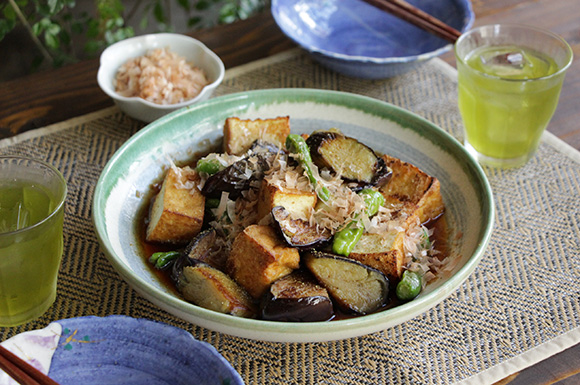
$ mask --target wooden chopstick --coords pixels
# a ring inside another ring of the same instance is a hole
[[[415,7],[404,0],[363,0],[376,7],[394,15],[416,26],[425,30],[454,44],[461,34],[461,32],[446,24],[440,20]]]
[[[58,383],[29,364],[2,346],[0,344],[0,369],[4,370],[9,375],[15,380],[22,385],[58,385]]]

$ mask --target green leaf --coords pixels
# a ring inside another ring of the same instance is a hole
[[[99,27],[98,22],[94,19],[90,19],[87,25],[87,34],[86,32],[87,37],[91,39],[95,39],[98,38],[99,34]]]
[[[235,4],[230,3],[223,5],[220,10],[219,15],[219,21],[222,23],[226,24],[234,22],[237,18],[237,8]]]
[[[190,0],[177,0],[178,5],[180,6],[184,9],[188,11],[192,8],[191,7],[189,1]]]
[[[55,15],[63,9],[65,5],[64,1],[60,0],[48,0],[47,3],[49,10],[50,15]]]
[[[61,28],[59,24],[55,23],[51,23],[51,24],[47,26],[46,31],[51,34],[55,36],[56,36],[61,32]]]
[[[202,18],[198,16],[196,17],[192,17],[188,19],[187,23],[188,27],[195,27],[195,26],[200,24],[202,20]]]
[[[209,9],[211,6],[210,2],[205,0],[199,0],[195,5],[195,9],[199,11],[201,11]]]
[[[0,19],[0,41],[14,28],[15,24],[15,22],[11,20],[6,20]]]
[[[37,22],[32,25],[32,29],[33,33],[37,36],[41,34],[44,28],[41,22]]]
[[[17,17],[16,18],[16,14],[13,8],[7,4],[3,7],[2,13],[6,20],[15,21]]]
[[[145,16],[140,20],[139,25],[140,29],[144,30],[145,29],[147,28],[148,24],[148,18],[149,17]]]
[[[46,30],[44,34],[44,39],[47,46],[48,47],[52,49],[58,49],[60,44],[59,43],[58,37],[54,34],[53,34],[48,30]]]
[[[101,41],[91,40],[89,42],[88,40],[84,47],[84,51],[91,54],[96,53],[101,49],[103,45]]]
[[[158,21],[159,23],[163,23],[166,21],[165,18],[165,13],[162,5],[161,2],[158,1],[155,5],[153,11],[154,16],[157,22]]]

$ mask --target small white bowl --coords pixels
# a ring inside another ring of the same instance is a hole
[[[225,71],[224,64],[216,54],[199,41],[186,35],[166,33],[158,33],[139,36],[120,41],[106,48],[101,55],[97,79],[100,88],[113,99],[117,106],[126,114],[136,119],[149,123],[171,112],[201,101],[207,100],[223,79]],[[138,97],[124,97],[115,92],[113,81],[120,66],[131,58],[142,56],[152,49],[165,47],[202,69],[205,73],[209,82],[195,98],[180,103],[165,105],[157,104]]]

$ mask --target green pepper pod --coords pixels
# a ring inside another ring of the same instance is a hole
[[[365,202],[366,208],[366,212],[369,217],[371,217],[377,213],[378,213],[380,207],[385,204],[385,199],[383,195],[378,191],[374,190],[370,188],[366,188],[361,190],[359,194],[363,196]]]
[[[364,229],[361,227],[356,226],[356,221],[351,221],[346,227],[335,234],[333,240],[332,249],[334,253],[339,255],[348,256],[352,251],[356,245],[363,235]]]
[[[198,159],[195,170],[199,172],[203,172],[212,175],[222,170],[222,166],[217,160],[213,159],[209,159],[209,160],[203,158],[199,160]]]
[[[318,196],[324,203],[330,199],[330,191],[324,186],[317,187],[318,182],[314,176],[312,169],[313,164],[309,148],[304,139],[300,135],[294,134],[289,134],[286,140],[286,146],[287,150],[300,156],[300,164],[305,170],[311,184],[314,186]]]
[[[396,294],[397,298],[404,301],[408,301],[413,299],[418,296],[422,289],[422,276],[417,272],[405,270],[400,281],[397,285],[396,290]]]
[[[339,255],[348,256],[352,251],[362,236],[364,230],[362,226],[358,226],[359,220],[354,219],[346,227],[334,235],[332,248],[334,253]],[[362,195],[365,201],[366,211],[367,215],[370,217],[374,215],[378,212],[380,206],[384,205],[385,201],[383,195],[379,192],[369,188],[361,190],[359,194]]]
[[[153,264],[155,268],[160,270],[165,268],[177,258],[181,254],[177,251],[170,251],[166,252],[159,252],[153,253],[149,259],[149,262]]]

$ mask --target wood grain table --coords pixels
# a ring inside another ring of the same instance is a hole
[[[96,80],[98,60],[92,59],[69,65],[63,68],[38,73],[0,83],[0,139],[108,107],[113,105],[112,100],[101,91]],[[475,26],[496,23],[518,23],[529,24],[548,29],[563,36],[572,47],[576,58],[565,79],[559,104],[548,130],[573,147],[580,151],[580,7],[576,0],[473,0],[473,6],[476,16]],[[296,47],[293,43],[283,35],[267,11],[247,20],[194,33],[191,35],[202,41],[220,56],[228,68],[272,55]],[[579,344],[507,378],[496,384],[525,385],[555,384],[562,385],[580,384],[580,348]],[[455,60],[452,53],[447,53],[441,58],[454,66]],[[3,51],[2,55],[11,54]]]

